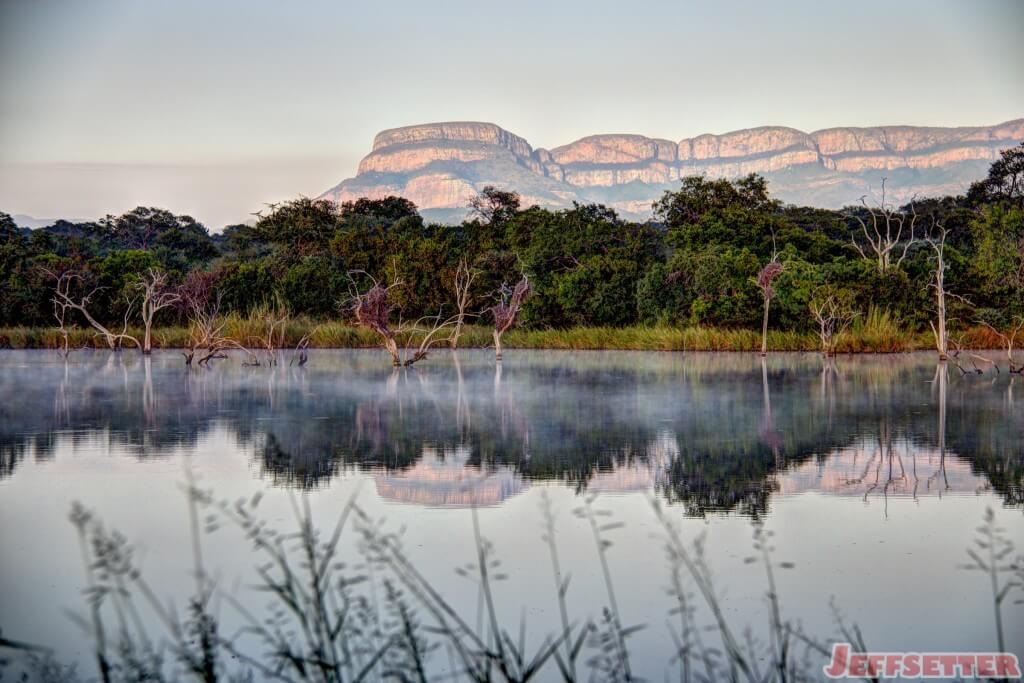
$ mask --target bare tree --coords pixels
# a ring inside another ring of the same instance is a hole
[[[783,266],[777,259],[777,255],[773,254],[772,260],[760,271],[755,282],[761,291],[763,299],[763,311],[761,355],[766,357],[767,351],[767,337],[770,301],[774,296],[774,290],[772,286],[773,280],[783,272]]]
[[[901,211],[886,201],[886,178],[882,178],[881,197],[875,206],[870,206],[866,200],[866,196],[862,196],[860,202],[869,215],[868,221],[856,213],[851,214],[861,228],[860,234],[855,232],[851,237],[852,244],[863,258],[876,261],[879,272],[885,273],[891,268],[901,264],[916,241],[915,230],[918,217],[911,200],[909,213]]]
[[[402,286],[402,281],[395,279],[386,288],[371,277],[372,285],[366,292],[359,292],[352,279],[351,311],[359,325],[369,328],[379,336],[383,346],[391,357],[393,367],[410,366],[427,357],[429,349],[436,344],[450,340],[450,334],[457,322],[458,316],[443,319],[440,312],[435,316],[425,316],[410,324],[399,321],[397,327],[392,327],[391,319],[395,309],[391,304],[389,297],[391,290]],[[403,359],[398,342],[398,336],[419,339],[419,343],[408,357]],[[443,336],[446,331],[449,336]]]
[[[229,338],[224,332],[227,320],[220,315],[221,293],[216,288],[216,278],[213,274],[194,270],[179,289],[180,297],[179,304],[183,309],[189,321],[189,338],[186,350],[182,352],[187,365],[192,365],[197,353],[199,353],[198,365],[205,366],[212,360],[227,357],[226,351],[233,348],[244,351],[252,361],[256,356],[238,342]]]
[[[470,292],[473,283],[479,274],[478,270],[470,268],[465,258],[460,260],[454,276],[452,285],[457,313],[455,325],[450,337],[450,346],[453,350],[457,348],[467,314],[468,307],[472,300],[472,296]]]
[[[170,285],[167,273],[150,268],[133,286],[140,291],[142,297],[141,314],[144,327],[144,334],[142,348],[143,354],[150,354],[152,350],[152,328],[154,317],[160,310],[174,306],[181,301],[181,294]]]
[[[62,321],[68,310],[75,310],[82,314],[86,320],[105,340],[111,350],[119,349],[125,340],[130,341],[141,349],[141,345],[135,337],[127,333],[129,322],[134,304],[134,299],[128,300],[124,316],[122,329],[119,333],[112,331],[92,316],[88,310],[92,297],[104,288],[96,286],[86,294],[73,296],[72,291],[76,286],[84,281],[84,277],[80,270],[70,269],[59,273],[45,268],[40,268],[42,272],[55,280],[54,297],[55,313],[58,306],[61,310],[60,315]]]
[[[389,290],[394,287],[400,286],[400,281],[396,280],[390,285],[385,288],[374,280],[371,288],[364,293],[360,293],[354,288],[351,297],[351,306],[352,312],[358,324],[368,328],[377,334],[381,339],[383,345],[391,357],[394,367],[398,367],[402,364],[395,333],[390,324],[393,308],[389,301]]]
[[[285,327],[290,317],[287,307],[279,302],[276,306],[262,305],[254,310],[252,317],[259,320],[262,328],[259,336],[250,340],[249,344],[262,348],[265,353],[268,366],[273,366],[277,364],[277,350],[284,346]],[[253,356],[256,366],[260,363]]]
[[[70,348],[69,331],[67,325],[67,319],[68,311],[70,307],[66,301],[66,297],[61,297],[55,295],[52,300],[54,316],[58,323],[60,332],[62,339],[62,345],[59,351],[62,357],[67,358],[70,353]],[[64,278],[69,273],[62,273],[57,280],[56,289],[59,291],[63,289],[66,292],[71,283]]]
[[[932,233],[926,236],[925,240],[933,250],[935,254],[935,267],[929,287],[935,292],[936,302],[936,321],[929,321],[934,336],[936,347],[940,360],[946,360],[948,356],[948,347],[949,343],[947,325],[947,311],[945,277],[946,266],[944,258],[944,250],[948,232],[947,228],[941,224],[936,224]]]
[[[502,359],[502,336],[509,329],[514,326],[523,304],[530,291],[530,285],[527,277],[524,273],[513,289],[504,284],[497,294],[498,302],[490,308],[494,321],[494,330],[493,334],[496,359],[499,363]]]
[[[296,345],[294,350],[295,354],[289,364],[292,365],[304,366],[308,361],[308,350],[313,335],[317,328],[315,327],[301,338]]]
[[[981,324],[990,329],[993,333],[999,337],[1007,356],[1009,369],[1009,372],[1015,374],[1024,374],[1024,365],[1018,367],[1014,365],[1014,349],[1018,335],[1024,330],[1024,317],[1017,316],[1012,319],[1013,326],[1009,329],[1009,333],[1002,332],[994,326],[985,321],[977,321]]]
[[[849,327],[856,316],[849,292],[826,285],[816,290],[809,303],[810,311],[819,328],[819,335],[823,357],[827,358],[835,355],[839,338]]]

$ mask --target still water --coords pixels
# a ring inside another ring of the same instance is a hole
[[[566,603],[577,620],[598,619],[609,600],[590,524],[573,511],[589,500],[616,522],[607,532],[607,559],[623,623],[645,627],[629,637],[634,674],[661,681],[673,655],[663,531],[651,505],[660,501],[688,544],[703,535],[705,552],[729,622],[759,632],[767,624],[764,566],[748,562],[755,522],[772,532],[783,615],[823,642],[836,636],[833,608],[860,627],[870,648],[885,651],[996,650],[996,635],[988,576],[961,568],[987,507],[1024,554],[1024,377],[962,374],[954,367],[937,367],[931,354],[842,358],[827,366],[816,355],[664,354],[601,352],[511,352],[498,369],[487,351],[440,352],[410,370],[392,371],[381,352],[316,351],[306,366],[242,367],[237,359],[221,361],[208,370],[185,369],[179,354],[75,352],[67,362],[50,352],[1,351],[0,364],[0,626],[5,637],[51,646],[60,662],[77,663],[84,678],[93,676],[92,639],[68,613],[84,614],[82,557],[68,511],[77,500],[131,541],[138,566],[162,599],[183,602],[193,588],[191,535],[184,483],[188,474],[219,499],[234,500],[262,493],[261,514],[271,524],[293,529],[295,500],[307,499],[318,527],[330,528],[353,496],[369,517],[402,534],[409,558],[454,607],[471,616],[478,614],[478,588],[453,570],[474,560],[473,510],[507,577],[497,587],[497,608],[515,633],[524,614],[533,639],[559,630],[556,589],[543,535],[543,502],[553,509],[563,570],[572,577]],[[220,591],[257,611],[268,599],[253,589],[256,556],[238,529],[222,528],[202,536],[202,553]],[[1024,657],[1024,608],[1008,598],[1003,608],[1006,647]],[[226,600],[217,602],[218,618],[229,633],[242,621]],[[449,668],[449,658],[436,651],[430,663],[436,672]],[[355,556],[355,537],[343,536],[343,552]]]

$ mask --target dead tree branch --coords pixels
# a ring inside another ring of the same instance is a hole
[[[402,282],[396,278],[386,287],[367,274],[373,284],[367,291],[360,293],[350,273],[351,311],[358,324],[372,330],[379,336],[382,345],[391,357],[393,367],[408,367],[426,358],[431,347],[439,343],[451,341],[451,332],[459,321],[459,315],[444,319],[440,311],[436,316],[425,316],[411,324],[406,324],[399,321],[397,327],[392,327],[391,318],[396,308],[390,304],[390,294],[393,289],[402,286]],[[403,359],[398,340],[399,335],[408,339],[419,338],[419,342],[412,354]],[[444,336],[443,332],[449,332],[448,336]]]
[[[773,253],[773,258],[759,273],[756,279],[756,283],[761,291],[763,299],[763,311],[761,356],[767,355],[767,337],[770,301],[774,296],[774,290],[772,286],[773,280],[784,271],[784,267],[777,259],[777,255]]]
[[[856,315],[849,297],[845,291],[835,289],[827,285],[818,290],[810,300],[809,306],[812,316],[818,325],[823,357],[835,356],[838,341],[842,334],[850,327]]]
[[[530,292],[530,285],[525,272],[513,289],[503,284],[497,295],[498,302],[489,309],[494,320],[494,330],[493,334],[496,359],[499,363],[502,359],[502,336],[509,329],[515,325],[524,301]]]
[[[115,333],[91,315],[88,309],[92,297],[104,288],[96,286],[86,294],[77,296],[72,296],[72,290],[83,283],[85,278],[81,271],[74,269],[58,272],[41,267],[42,272],[55,280],[54,296],[55,314],[57,307],[61,309],[61,319],[65,317],[68,310],[78,311],[106,342],[111,350],[120,349],[125,339],[130,341],[141,349],[141,344],[135,337],[127,333],[129,322],[134,304],[134,298],[129,298],[125,312],[122,330]]]
[[[144,354],[150,354],[152,350],[152,328],[154,317],[160,310],[174,306],[182,300],[179,292],[170,286],[168,275],[164,272],[151,268],[133,285],[142,295],[141,314],[144,327],[142,350]]]
[[[1010,329],[1009,333],[1004,333],[986,321],[978,320],[978,323],[985,326],[997,336],[1000,340],[1006,353],[1008,362],[1009,372],[1013,374],[1024,374],[1024,365],[1019,366],[1015,366],[1013,353],[1017,338],[1024,327],[1024,317],[1017,316],[1013,318],[1013,325]]]
[[[882,178],[881,197],[875,206],[868,205],[865,195],[860,198],[861,205],[867,210],[870,218],[866,221],[857,213],[851,214],[861,228],[851,236],[851,242],[862,258],[876,261],[879,272],[886,272],[893,267],[899,267],[916,241],[915,231],[918,218],[912,199],[909,214],[897,209],[886,201],[886,178]]]
[[[455,299],[456,312],[456,322],[450,337],[450,348],[456,349],[464,326],[468,308],[472,300],[471,288],[475,280],[480,274],[478,270],[470,268],[465,258],[460,260],[453,279],[453,291]]]

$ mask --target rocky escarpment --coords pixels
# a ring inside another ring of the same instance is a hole
[[[784,201],[833,208],[852,203],[886,174],[895,199],[963,192],[969,183],[981,177],[1000,151],[1024,140],[1024,118],[994,126],[951,128],[892,126],[864,128],[831,128],[808,133],[785,127],[760,127],[717,135],[706,134],[676,142],[637,135],[593,135],[550,150],[533,148],[526,140],[493,124],[470,122],[435,123],[386,130],[376,135],[371,152],[360,162],[357,175],[321,195],[339,201],[399,194],[441,217],[460,218],[470,198],[488,184],[520,192],[525,205],[564,207],[575,201],[604,203],[633,218],[649,217],[651,202],[686,175],[705,174],[711,177],[735,177],[755,172],[767,176],[772,193]]]

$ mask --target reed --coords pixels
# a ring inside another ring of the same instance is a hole
[[[632,326],[628,327],[577,327],[565,329],[512,329],[505,335],[503,345],[507,348],[565,350],[596,350],[752,352],[760,350],[760,335],[756,330],[706,327]],[[895,353],[935,349],[930,332],[914,330],[885,309],[873,308],[837,339],[837,353]],[[317,321],[303,317],[287,319],[283,327],[283,348],[293,348],[308,336],[310,348],[376,348],[380,341],[370,330],[339,321]],[[0,348],[23,349],[59,349],[63,340],[57,328],[43,327],[0,328]],[[816,352],[820,350],[820,339],[810,331],[770,330],[767,337],[769,352]],[[257,317],[232,314],[226,317],[225,332],[230,339],[245,347],[265,334],[265,321]],[[1001,349],[1002,343],[995,331],[982,326],[972,326],[950,336],[963,349]],[[154,348],[173,349],[186,347],[190,331],[185,326],[167,326],[153,330]],[[459,344],[461,348],[489,348],[493,343],[491,327],[468,324],[461,333]],[[89,328],[69,327],[71,348],[106,348],[105,342]],[[412,343],[408,333],[397,335],[400,346]],[[142,329],[129,327],[128,334],[141,335]]]
[[[196,588],[180,620],[173,606],[164,603],[136,565],[133,545],[76,502],[69,518],[78,531],[85,574],[85,614],[71,616],[94,638],[96,673],[100,681],[196,681],[267,680],[357,683],[368,680],[510,682],[545,680],[580,681],[576,662],[585,655],[590,680],[634,682],[630,636],[654,624],[623,625],[608,556],[616,551],[612,536],[625,527],[589,493],[574,513],[590,524],[606,595],[588,595],[586,612],[571,614],[567,597],[570,576],[563,571],[557,544],[557,516],[546,497],[542,502],[545,523],[541,541],[548,545],[561,627],[538,640],[526,636],[525,610],[516,636],[499,620],[495,600],[504,576],[496,547],[483,536],[476,510],[472,508],[474,561],[455,568],[479,593],[477,617],[459,611],[404,552],[402,536],[369,517],[352,497],[329,529],[316,529],[307,497],[291,497],[294,529],[280,529],[258,511],[261,494],[231,503],[195,486],[189,474],[186,488]],[[784,610],[775,575],[795,566],[776,557],[771,533],[760,520],[753,521],[752,553],[742,561],[764,568],[767,631],[735,623],[705,554],[705,533],[687,543],[676,515],[653,495],[648,499],[664,545],[669,581],[664,619],[676,646],[667,654],[664,678],[682,681],[726,680],[761,683],[817,680],[833,640],[849,642],[859,651],[869,650],[859,626],[848,625],[835,604],[831,606],[837,632],[827,636],[808,634]],[[234,528],[252,543],[258,578],[255,590],[272,600],[263,614],[220,589],[203,562],[202,537],[224,525]],[[1006,599],[1016,600],[1021,588],[1021,558],[1013,559],[1014,545],[989,509],[963,567],[983,572],[992,586],[996,647],[1006,649],[1000,609]],[[74,668],[61,665],[46,648],[0,637],[0,673],[23,673],[21,680],[81,681]],[[218,599],[241,615],[247,626],[233,636],[224,633],[212,607]],[[356,550],[342,551],[344,534],[356,534]],[[148,610],[164,633],[149,632],[144,615]],[[436,662],[446,650],[449,666]]]

